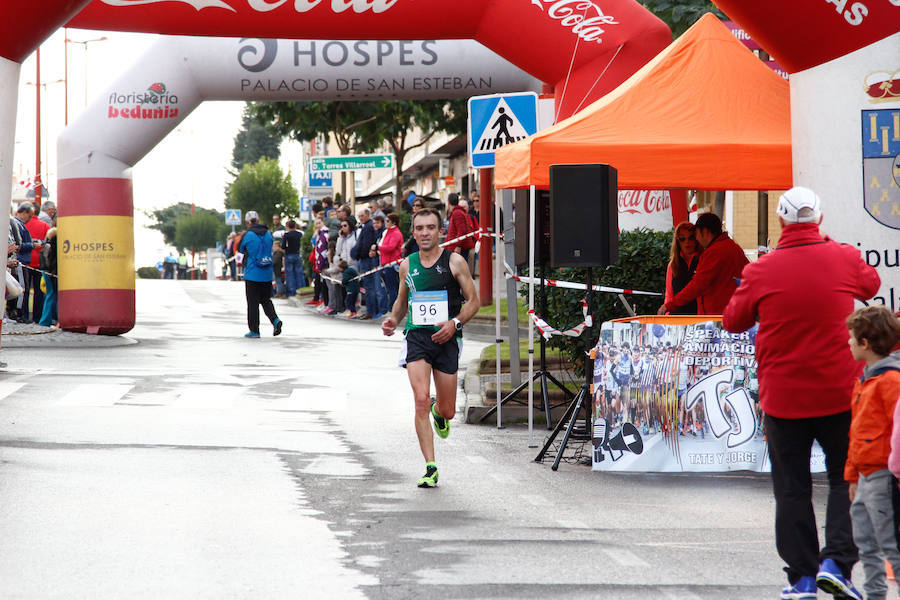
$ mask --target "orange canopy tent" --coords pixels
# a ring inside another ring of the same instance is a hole
[[[663,51],[613,91],[575,115],[521,141],[499,149],[496,155],[495,188],[548,187],[550,164],[605,163],[617,168],[619,189],[656,189],[679,188],[717,190],[748,190],[789,189],[792,184],[789,84],[744,47],[716,17],[708,13]]]

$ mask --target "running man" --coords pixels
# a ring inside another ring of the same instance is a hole
[[[479,307],[478,295],[466,261],[460,255],[441,248],[438,243],[442,231],[440,214],[435,209],[425,208],[414,214],[412,223],[413,235],[420,249],[404,259],[400,267],[400,282],[398,296],[389,315],[381,324],[385,336],[393,335],[399,321],[408,315],[404,330],[406,336],[399,363],[407,369],[415,404],[415,427],[421,451],[426,461],[426,473],[417,482],[418,487],[431,488],[438,484],[438,471],[435,459],[431,420],[439,437],[445,438],[449,435],[450,421],[455,416],[458,362],[462,346],[462,325],[475,315]],[[436,392],[436,402],[431,401],[430,389],[432,377]]]

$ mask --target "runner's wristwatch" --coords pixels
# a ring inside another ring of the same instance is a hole
[[[462,329],[463,325],[461,321],[457,318],[455,316],[452,320],[455,326],[455,329],[458,331]]]

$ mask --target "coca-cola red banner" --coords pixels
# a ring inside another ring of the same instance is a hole
[[[714,0],[715,4],[735,22],[790,73],[801,71],[834,59],[869,45],[900,31],[900,0],[756,0]]]
[[[272,38],[350,39],[475,39],[541,80],[556,86],[556,95],[561,118],[572,113],[616,87],[669,43],[672,35],[665,24],[633,0],[507,0],[499,3],[479,0],[287,0],[95,0],[69,22],[69,27],[191,35]]]

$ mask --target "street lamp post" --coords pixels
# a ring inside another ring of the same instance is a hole
[[[42,136],[41,87],[46,93],[48,84],[65,82],[62,78],[54,81],[37,83],[33,82],[26,82],[26,85],[34,85],[36,90],[36,121],[35,146],[36,150],[35,161],[35,175],[34,182],[35,202],[39,204],[42,200],[43,185],[41,176],[42,166],[41,154],[42,150]],[[38,48],[36,52],[36,80],[40,82],[40,49]]]
[[[84,105],[87,106],[88,102],[88,52],[89,44],[108,40],[106,36],[87,40],[72,40],[66,37],[66,43],[81,44],[84,48]],[[66,65],[66,73],[67,71],[67,63]]]

